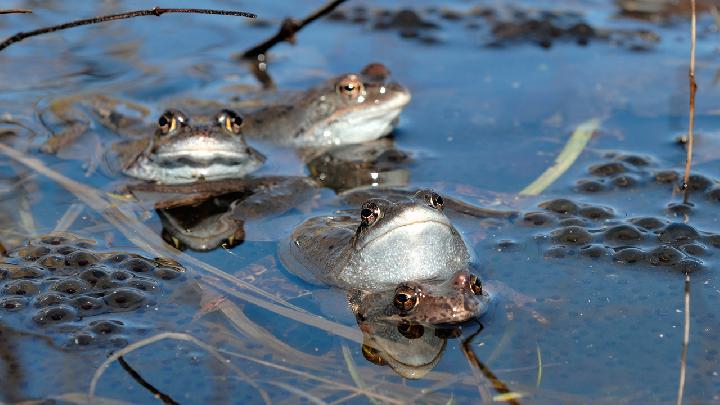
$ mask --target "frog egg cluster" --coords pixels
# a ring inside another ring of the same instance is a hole
[[[582,193],[591,194],[606,191],[627,189],[631,190],[652,184],[672,187],[680,184],[682,175],[679,171],[671,169],[654,169],[654,162],[649,157],[638,155],[611,152],[604,155],[605,161],[600,163],[589,166],[588,171],[589,177],[578,180],[575,185],[576,190]],[[706,201],[720,202],[720,186],[713,180],[701,174],[690,174],[688,182],[689,191],[693,194],[702,194]],[[689,213],[691,209],[687,204],[670,203],[667,208],[669,212],[680,215]]]
[[[553,228],[534,237],[539,243],[552,245],[544,251],[547,258],[560,258],[577,255],[595,259],[607,258],[622,264],[645,264],[665,267],[685,273],[701,270],[705,267],[702,258],[710,255],[711,248],[720,248],[720,235],[702,232],[687,224],[654,217],[619,218],[611,208],[579,203],[566,199],[554,199],[539,204],[540,211],[528,212],[521,218],[522,224],[530,227]]]
[[[149,259],[134,253],[100,252],[94,248],[95,242],[67,233],[54,233],[29,240],[26,246],[8,252],[8,257],[0,261],[0,318],[7,319],[13,318],[25,327],[53,328],[72,332],[71,344],[85,346],[106,342],[123,346],[126,342],[120,335],[127,328],[123,320],[105,319],[101,315],[141,310],[155,304],[153,297],[161,290],[161,283],[182,278],[184,270],[179,264],[163,259]]]

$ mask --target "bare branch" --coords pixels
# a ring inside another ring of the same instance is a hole
[[[26,32],[20,32],[8,38],[0,44],[0,51],[15,43],[19,42],[27,38],[43,34],[71,28],[79,26],[87,25],[116,20],[145,16],[160,16],[166,13],[193,13],[219,15],[238,16],[250,18],[256,18],[256,15],[249,12],[206,9],[170,8],[162,8],[156,7],[151,9],[133,11],[122,13],[72,21],[70,22]]]
[[[295,43],[295,34],[307,25],[327,14],[334,10],[338,6],[347,0],[332,0],[299,22],[291,18],[287,18],[282,22],[279,30],[274,36],[269,38],[263,42],[243,52],[238,59],[252,59],[256,58],[260,55],[264,54],[271,48],[278,43],[286,41],[291,43]]]
[[[32,10],[26,9],[7,9],[5,10],[0,10],[0,14],[25,14],[32,13]]]

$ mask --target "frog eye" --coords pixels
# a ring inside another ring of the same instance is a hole
[[[169,133],[173,131],[179,127],[186,125],[188,121],[187,117],[182,113],[176,110],[167,110],[162,114],[158,120],[158,125],[160,132],[164,135]]]
[[[382,82],[386,80],[390,76],[390,72],[388,68],[381,63],[374,62],[367,65],[362,69],[361,73],[364,77],[377,82]]]
[[[235,112],[231,110],[221,110],[217,117],[217,120],[219,124],[232,133],[239,134],[243,124],[243,120],[241,116]]]
[[[431,207],[440,210],[442,210],[444,202],[443,198],[437,193],[430,191],[423,193],[423,197],[426,203]]]
[[[362,224],[366,226],[373,225],[381,215],[380,208],[374,203],[366,203],[362,205],[360,213],[361,219]]]
[[[372,363],[377,365],[382,366],[386,364],[385,360],[380,355],[379,351],[367,345],[362,345],[362,353],[366,360]]]
[[[417,339],[424,335],[424,327],[421,325],[404,321],[397,324],[397,330],[401,335],[410,340]]]
[[[406,285],[402,285],[396,289],[395,294],[393,301],[393,305],[402,313],[406,313],[410,311],[416,307],[419,301],[416,291],[412,288]]]
[[[348,75],[339,79],[336,84],[336,89],[337,93],[343,95],[347,96],[352,99],[356,98],[362,94],[363,90],[363,85],[361,81],[357,75]]]
[[[476,295],[481,295],[483,292],[482,283],[478,277],[472,274],[469,280],[469,286],[472,292]]]

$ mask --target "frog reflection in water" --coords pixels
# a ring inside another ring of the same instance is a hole
[[[265,140],[273,143],[301,147],[307,146],[314,147],[358,143],[376,139],[389,134],[393,129],[403,108],[407,105],[411,98],[410,92],[400,84],[387,81],[390,72],[383,64],[373,63],[366,66],[360,74],[348,74],[337,77],[305,92],[285,103],[268,106],[246,114],[246,125],[243,131],[246,136]]]
[[[253,224],[267,221],[295,209],[300,209],[311,201],[316,189],[316,184],[311,180],[303,177],[283,176],[271,176],[245,179],[238,181],[225,181],[204,184],[209,186],[216,183],[220,186],[228,185],[232,191],[209,196],[198,201],[165,207],[155,207],[163,225],[163,238],[178,249],[187,248],[198,251],[208,251],[221,246],[229,248],[246,240],[245,227],[247,222],[255,230]]]
[[[130,151],[130,156],[125,156],[123,171],[126,175],[140,179],[166,184],[190,183],[201,180],[215,180],[242,177],[258,169],[265,162],[265,157],[245,143],[242,133],[243,119],[231,110],[223,110],[215,116],[215,122],[204,125],[191,125],[187,116],[176,110],[168,110],[158,119],[158,127],[153,138],[134,143],[142,149],[138,152]]]

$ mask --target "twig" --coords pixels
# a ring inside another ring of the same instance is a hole
[[[278,43],[286,41],[291,43],[295,43],[295,34],[307,25],[327,14],[334,10],[338,6],[347,0],[334,0],[329,2],[299,22],[290,18],[286,18],[281,24],[280,28],[276,34],[258,45],[243,52],[238,59],[253,59],[258,57],[259,55],[264,54],[271,48]]]
[[[0,10],[0,14],[25,14],[32,13],[32,10],[26,9],[7,9],[5,10]]]
[[[164,8],[155,7],[151,9],[133,11],[116,14],[77,20],[53,26],[26,32],[20,32],[8,38],[0,44],[0,51],[11,45],[29,37],[71,28],[75,27],[122,19],[144,16],[159,16],[166,13],[194,13],[220,15],[238,16],[250,18],[256,18],[256,15],[249,12],[206,9]]]
[[[686,273],[685,277],[684,292],[684,323],[683,344],[682,348],[680,372],[676,405],[681,405],[682,403],[685,383],[687,364],[687,354],[689,345],[690,331],[690,276]]]
[[[125,371],[137,382],[142,386],[152,393],[155,397],[159,398],[163,403],[176,405],[179,403],[174,400],[168,395],[160,391],[147,381],[135,370],[127,363],[123,356],[118,357],[118,361]]]
[[[688,185],[692,160],[693,147],[694,143],[694,124],[695,102],[695,96],[697,88],[695,77],[695,60],[696,38],[696,5],[695,0],[691,0],[691,48],[689,74],[690,97],[689,106],[689,122],[688,139],[686,161],[682,187],[684,191],[684,203],[688,202],[690,191]]]
[[[192,336],[186,333],[164,332],[131,344],[109,356],[96,370],[91,381],[88,393],[88,403],[93,403],[93,399],[96,390],[97,384],[107,368],[116,360],[136,350],[153,343],[167,339],[174,340],[185,341],[193,343],[209,353],[221,363],[231,367],[229,362],[212,347]]]
[[[483,329],[482,323],[478,329],[461,343],[462,350],[469,362],[483,374],[490,382],[498,394],[493,397],[493,401],[504,401],[511,405],[517,405],[520,403],[516,400],[523,396],[521,394],[513,391],[504,383],[484,364],[478,359],[471,346],[472,341]]]

